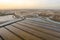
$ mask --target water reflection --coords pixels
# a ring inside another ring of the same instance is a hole
[[[5,22],[10,20],[14,20],[15,18],[15,16],[13,15],[7,15],[5,16],[0,16],[0,23]]]

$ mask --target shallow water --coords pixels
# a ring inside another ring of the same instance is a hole
[[[49,21],[55,23],[60,24],[60,22],[55,21],[48,18],[46,19]]]
[[[15,19],[14,17],[13,19],[14,15],[8,15],[6,16],[0,16],[0,23],[3,22]]]

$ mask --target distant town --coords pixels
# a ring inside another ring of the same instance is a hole
[[[52,20],[60,22],[60,10],[47,9],[16,9],[12,10],[0,10],[0,16],[11,15],[13,15],[17,17],[17,18],[22,17],[32,17],[35,16],[33,17],[39,16],[44,17],[48,17]]]

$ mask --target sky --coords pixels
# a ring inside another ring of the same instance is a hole
[[[42,9],[40,8],[45,9],[47,8],[48,9],[60,9],[60,0],[0,0],[0,9]]]

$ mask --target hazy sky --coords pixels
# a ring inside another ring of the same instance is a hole
[[[36,8],[51,8],[56,9],[60,9],[60,0],[0,0],[0,9],[15,9],[20,8],[18,9],[23,9]]]

